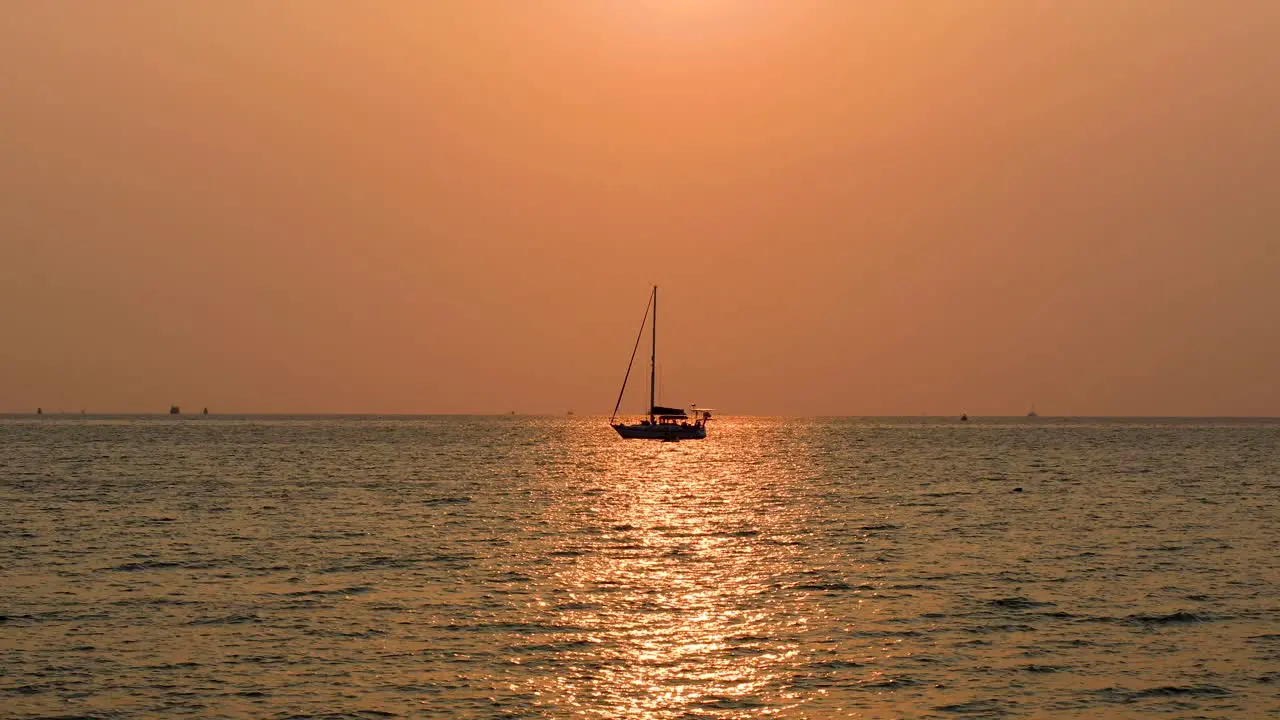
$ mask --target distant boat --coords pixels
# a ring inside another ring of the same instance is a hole
[[[202,415],[208,416],[209,412],[208,407],[204,407],[202,410]]]
[[[169,410],[169,415],[180,415],[180,409],[178,405],[172,405]]]
[[[610,419],[610,425],[623,439],[650,439],[668,441],[703,439],[707,437],[707,424],[711,417],[711,410],[698,408],[694,404],[689,411],[683,409],[656,405],[655,393],[656,383],[656,340],[657,286],[653,286],[651,295],[624,379],[613,414]],[[652,310],[649,410],[647,418],[631,424],[615,421],[640,342],[643,336],[644,325],[650,319],[650,310]]]
[[[566,414],[568,415],[566,416],[573,416],[575,415],[574,411],[570,410],[568,410]]]
[[[967,414],[963,413],[962,414],[960,418],[960,421],[965,422],[967,422],[969,418],[968,418]]]
[[[43,410],[42,407],[38,407],[36,411],[37,416],[38,415],[42,415],[43,414]]]
[[[1032,418],[1038,417],[1038,413],[1037,413],[1033,404],[1032,408],[1029,411],[1026,416]]]

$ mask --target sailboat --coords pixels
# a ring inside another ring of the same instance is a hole
[[[689,411],[679,408],[660,406],[656,404],[655,392],[656,384],[656,342],[657,286],[653,286],[645,314],[615,407],[608,423],[623,439],[649,439],[671,441],[705,439],[707,435],[707,424],[711,418],[711,410],[700,409],[693,405]],[[631,424],[616,421],[617,416],[639,345],[643,335],[644,326],[648,320],[652,311],[649,410],[647,417]]]

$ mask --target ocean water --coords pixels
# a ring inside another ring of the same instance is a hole
[[[718,419],[705,442],[621,441],[599,418],[45,418],[0,419],[0,717],[844,718],[1252,718],[1280,716],[1280,421],[1117,420]]]

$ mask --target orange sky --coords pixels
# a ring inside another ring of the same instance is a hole
[[[665,400],[760,414],[1022,414],[1033,401],[1043,414],[1280,414],[1280,4],[1272,0],[1084,0],[1068,3],[1033,0],[581,0],[392,2],[116,0],[108,3],[3,2],[0,18],[0,411],[162,411],[172,402],[226,412],[605,412],[611,409],[651,282],[661,284],[660,350]]]

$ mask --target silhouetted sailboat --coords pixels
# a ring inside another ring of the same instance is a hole
[[[623,439],[650,439],[672,441],[691,439],[704,439],[707,434],[706,426],[711,417],[711,410],[698,408],[694,404],[689,411],[683,409],[656,405],[655,391],[656,387],[656,340],[657,286],[654,286],[626,373],[610,423]],[[649,407],[648,417],[633,424],[627,424],[615,421],[643,333],[644,325],[648,320],[652,309],[652,322]]]
[[[1026,416],[1032,418],[1038,417],[1038,415],[1033,402],[1033,404]]]

